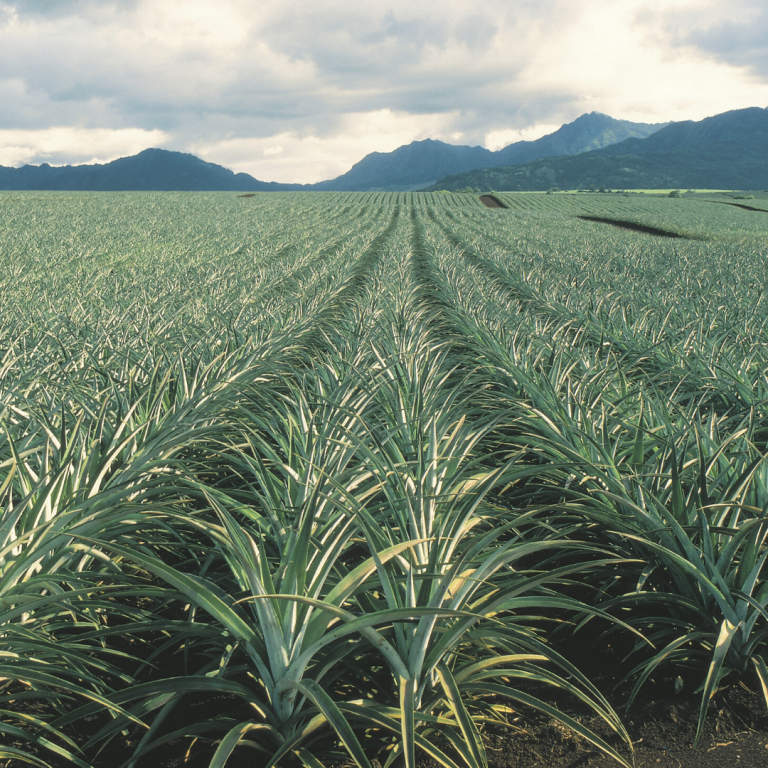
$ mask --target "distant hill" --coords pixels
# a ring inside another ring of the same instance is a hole
[[[510,165],[552,155],[584,152],[633,137],[647,136],[661,127],[618,120],[593,112],[565,125],[552,134],[531,142],[518,142],[494,153],[482,147],[452,145],[430,139],[414,142],[388,153],[370,153],[339,178],[309,185],[262,182],[245,173],[237,173],[189,154],[159,149],[147,149],[134,156],[123,158],[104,164],[53,167],[47,164],[17,168],[0,167],[0,190],[76,190],[109,191],[151,190],[168,191],[270,191],[313,190],[357,191],[380,190],[404,191],[425,187],[442,177],[481,168]]]
[[[163,191],[269,191],[302,189],[304,186],[259,181],[246,173],[237,173],[216,164],[206,162],[190,154],[159,149],[147,149],[134,156],[123,158],[104,164],[53,167],[47,164],[36,166],[26,165],[20,168],[0,167],[0,190],[24,190]]]
[[[340,177],[313,185],[268,183],[181,152],[153,149],[105,164],[53,167],[47,164],[17,168],[0,167],[0,190],[166,190],[255,192],[260,191],[317,190],[357,191],[422,189],[438,178],[430,189],[545,190],[556,186],[562,189],[615,188],[691,188],[768,189],[768,109],[752,108],[729,112],[697,122],[688,121],[663,125],[636,124],[593,112],[535,141],[514,143],[494,153],[481,147],[455,146],[432,140],[414,142],[389,153],[371,153]]]
[[[493,165],[495,153],[479,146],[473,147],[447,144],[441,141],[427,139],[408,144],[388,153],[373,152],[367,155],[346,173],[334,179],[313,185],[316,190],[329,191],[369,191],[373,190],[406,191],[425,186],[445,175],[464,172]]]
[[[495,153],[495,167],[519,164],[546,157],[580,154],[623,142],[629,139],[643,139],[659,131],[670,123],[647,124],[615,119],[602,113],[594,112],[581,116],[571,123],[563,125],[560,129],[535,141],[526,141],[514,143]]]
[[[565,189],[614,188],[689,188],[768,189],[768,109],[749,108],[724,113],[697,122],[687,121],[670,124],[645,138],[632,138],[603,148],[573,156],[551,157],[501,168],[489,168],[443,178],[429,188],[454,190],[471,187],[487,190],[545,190],[555,187]]]
[[[447,175],[467,172],[477,169],[512,165],[555,155],[575,155],[629,139],[646,137],[668,124],[645,124],[619,120],[597,112],[584,115],[554,132],[537,140],[517,142],[495,152],[476,146],[453,145],[430,139],[413,142],[388,153],[375,152],[366,156],[346,173],[334,179],[313,185],[315,190],[352,191],[366,191],[375,190],[404,191],[422,188]]]

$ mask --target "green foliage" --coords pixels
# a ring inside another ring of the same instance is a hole
[[[693,198],[683,208],[657,197],[498,194],[509,210],[498,217],[473,197],[428,193],[274,194],[241,201],[233,195],[0,195],[3,283],[0,304],[0,597],[3,757],[38,764],[104,765],[104,755],[122,753],[131,767],[155,760],[160,750],[189,749],[221,767],[234,755],[249,755],[269,766],[292,758],[313,767],[344,754],[359,766],[413,764],[421,751],[443,766],[485,766],[484,729],[506,727],[506,706],[530,707],[558,719],[619,761],[630,759],[549,701],[548,687],[587,707],[628,744],[623,724],[594,683],[558,651],[558,636],[597,622],[635,643],[627,679],[633,697],[664,664],[701,688],[701,727],[717,687],[754,669],[768,692],[768,595],[767,332],[763,303],[765,216]],[[699,236],[675,241],[580,220],[585,212]]]

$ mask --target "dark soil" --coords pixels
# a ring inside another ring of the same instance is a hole
[[[751,211],[755,211],[759,212],[768,213],[767,209],[751,206],[745,204],[729,202],[719,201],[710,201],[732,206],[740,208],[744,210]]]
[[[634,756],[602,720],[587,709],[575,706],[570,698],[559,698],[554,690],[543,687],[532,692],[574,718],[604,739],[637,768],[768,768],[768,712],[756,674],[721,688],[711,700],[702,734],[697,745],[693,746],[701,700],[695,689],[704,681],[696,670],[683,671],[684,685],[681,694],[675,694],[677,669],[661,670],[642,687],[630,710],[625,709],[632,684],[616,685],[620,675],[627,671],[626,638],[614,644],[588,632],[560,639],[558,650],[570,658],[602,692],[622,719],[633,743]],[[484,732],[489,768],[618,768],[619,763],[561,724],[531,711],[522,709],[507,718],[510,728]],[[418,768],[437,768],[438,763],[424,758]]]
[[[695,697],[678,697],[652,698],[636,703],[625,722],[633,742],[634,758],[618,739],[608,739],[608,731],[599,719],[583,716],[578,719],[605,738],[636,768],[768,768],[768,717],[761,694],[736,685],[717,694],[710,709],[703,733],[696,748],[692,746],[698,717],[699,699]],[[510,728],[503,732],[485,733],[485,746],[489,768],[618,768],[620,764],[560,724],[520,713],[509,717]],[[439,768],[439,764],[431,758],[419,758],[417,752],[417,768]],[[335,768],[355,768],[351,762],[343,762]],[[397,763],[397,768],[404,768],[402,761]]]
[[[479,199],[486,207],[493,208],[507,208],[507,206],[500,200],[496,197],[492,195],[482,195]]]
[[[737,765],[746,768],[761,768],[768,765],[768,718],[760,693],[736,686],[718,694],[710,708],[703,734],[697,746],[692,746],[697,721],[700,698],[696,697],[671,697],[651,699],[637,703],[624,721],[634,745],[634,763],[637,768],[730,768]],[[522,716],[516,724],[521,730],[506,736],[498,734],[489,736],[486,748],[490,767],[496,768],[532,768],[539,766],[550,768],[615,768],[618,764],[587,741],[554,722],[527,722]],[[581,722],[601,731],[599,722],[583,716]],[[632,762],[631,756],[614,741],[614,746]],[[434,764],[424,762],[424,768],[433,768]]]
[[[582,215],[577,217],[582,220],[607,224],[617,227],[661,237],[676,238],[684,238],[685,236],[675,232],[652,227],[629,221],[623,220],[617,220],[608,218]]]
[[[673,680],[664,680],[645,696],[636,701],[631,710],[623,719],[633,741],[635,768],[764,768],[768,766],[768,716],[761,693],[739,683],[718,692],[712,702],[702,736],[697,747],[692,746],[698,715],[700,697],[693,696],[662,695],[662,687],[674,691]],[[558,723],[523,710],[509,714],[509,729],[484,731],[489,768],[616,768],[620,765],[590,743]],[[178,739],[139,764],[161,768],[206,768],[213,752],[212,748],[195,751],[194,759],[184,760],[190,742]],[[579,721],[601,735],[632,763],[632,758],[620,740],[614,737],[597,717],[582,712]],[[132,753],[128,745],[115,739],[110,749],[95,765],[118,765]],[[235,754],[230,761],[232,768],[243,768],[255,765],[253,758]],[[417,759],[418,768],[438,768],[438,764],[430,758]],[[21,768],[21,762],[0,760],[0,768]],[[206,706],[231,706],[234,702],[208,700]],[[355,768],[351,762],[336,763],[337,768]],[[620,701],[611,700],[614,706],[621,714]]]
[[[637,768],[768,768],[768,714],[756,675],[724,686],[713,698],[699,743],[693,746],[701,698],[695,691],[702,681],[697,671],[684,672],[683,693],[675,694],[677,670],[660,671],[644,685],[628,713],[625,709],[631,685],[616,686],[620,675],[627,671],[625,657],[628,645],[619,638],[601,640],[598,626],[595,630],[557,639],[556,646],[600,689],[623,720],[633,742],[634,760],[625,744],[596,715],[550,687],[531,688],[530,692],[560,709],[603,738]],[[566,727],[525,707],[508,711],[508,727],[483,727],[489,768],[617,768],[618,763]],[[232,695],[189,695],[167,723],[168,731],[205,718],[206,710],[228,715],[241,722],[248,721],[253,713]],[[139,761],[140,768],[207,768],[216,747],[199,743],[191,750],[189,739],[176,739]],[[132,733],[122,740],[117,737],[92,765],[96,768],[119,765],[130,756],[140,734]],[[93,722],[81,723],[76,741],[86,740],[109,720],[104,715],[93,717]],[[227,764],[228,768],[251,768],[259,764],[248,751],[234,754]],[[352,762],[340,756],[323,763],[334,768],[355,768]],[[437,762],[417,754],[417,768],[438,768]],[[0,759],[0,768],[22,768],[20,761]],[[54,760],[47,751],[45,756],[55,768],[64,768],[65,763]],[[279,764],[285,768],[293,768],[297,763],[288,759]],[[184,671],[165,669],[172,674]]]

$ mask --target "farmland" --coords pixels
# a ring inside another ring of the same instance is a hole
[[[0,193],[0,757],[15,765],[238,766],[414,765],[425,756],[446,767],[487,765],[487,741],[526,711],[554,719],[617,764],[632,762],[625,716],[569,650],[582,639],[606,658],[618,646],[615,675],[631,702],[662,677],[696,698],[695,739],[718,714],[708,704],[720,689],[741,682],[768,702],[768,311],[768,204],[763,200],[503,193],[496,194],[507,209],[488,209],[472,194],[419,193]]]

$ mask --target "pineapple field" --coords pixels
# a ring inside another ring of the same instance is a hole
[[[553,727],[576,747],[564,765],[634,765],[633,713],[650,694],[689,701],[688,754],[708,749],[733,691],[749,697],[758,713],[748,729],[768,735],[768,199],[594,194],[495,193],[496,209],[465,193],[2,193],[0,201],[0,765],[85,768],[334,766],[478,768],[534,764],[498,757],[498,744],[515,744],[535,727]]]

